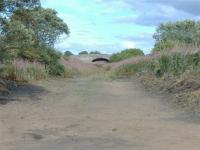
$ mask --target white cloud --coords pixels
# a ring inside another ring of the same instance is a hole
[[[124,48],[135,48],[136,46],[135,42],[131,41],[123,41],[123,44],[122,44]]]

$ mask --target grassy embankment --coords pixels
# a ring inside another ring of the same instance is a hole
[[[50,77],[61,77],[65,78],[67,77],[71,77],[77,73],[75,70],[67,68],[62,64],[57,64],[50,66],[46,66],[45,68],[45,65],[38,62],[33,62],[21,60],[16,60],[11,63],[5,64],[0,64],[0,78],[7,80],[15,81],[20,82],[26,82],[36,80],[46,79]]]
[[[125,64],[115,69],[110,72],[110,77],[114,78],[125,77],[137,76],[145,87],[152,89],[156,91],[161,91],[166,92],[172,94],[173,98],[173,102],[185,110],[193,112],[200,112],[200,77],[199,79],[200,71],[200,52],[193,53],[179,53],[163,54],[157,57],[147,56],[142,58],[136,62],[132,64]]]
[[[45,66],[44,64],[34,61],[36,62],[31,62],[27,60],[18,59],[8,63],[0,64],[0,99],[1,101],[1,98],[5,99],[5,97],[1,97],[1,96],[5,96],[9,95],[9,91],[15,87],[19,84],[23,84],[27,82],[34,82],[37,80],[43,80],[51,78],[70,78],[76,76],[74,75],[79,75],[79,71],[75,68],[70,68],[63,63],[67,62],[64,59],[58,63],[54,64],[50,66]]]

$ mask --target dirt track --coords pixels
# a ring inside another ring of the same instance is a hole
[[[136,82],[128,81],[113,81],[95,80],[91,78],[87,78],[57,81],[41,82],[36,84],[43,87],[34,86],[22,87],[15,92],[14,97],[22,101],[16,101],[10,102],[6,105],[0,105],[0,150],[200,150],[200,124],[183,118],[181,113],[171,109],[165,102],[165,98],[152,95],[144,92]]]

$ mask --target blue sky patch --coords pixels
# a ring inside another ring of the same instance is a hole
[[[161,23],[185,19],[199,19],[200,14],[200,10],[191,9],[191,7],[195,8],[200,5],[200,0],[178,0],[174,1],[170,0],[141,0],[139,1],[127,0],[68,0],[42,0],[43,7],[48,8],[52,8],[56,10],[61,18],[68,24],[71,33],[69,37],[63,36],[59,40],[56,45],[57,50],[63,51],[69,50],[76,54],[81,51],[85,50],[90,51],[100,51],[103,53],[115,53],[124,49],[129,48],[141,48],[146,54],[150,52],[154,44],[153,35],[157,26]]]

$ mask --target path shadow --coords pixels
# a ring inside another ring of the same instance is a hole
[[[48,91],[44,88],[43,87],[31,84],[21,84],[15,87],[12,87],[9,92],[10,93],[4,93],[0,95],[0,105],[5,105],[12,101],[20,101],[33,100],[31,101],[41,100],[40,96],[46,93],[48,93]]]

